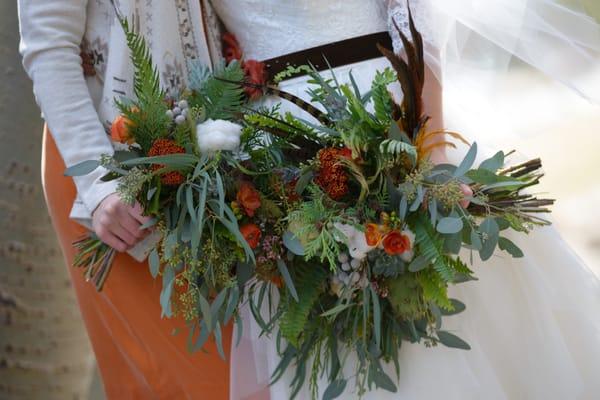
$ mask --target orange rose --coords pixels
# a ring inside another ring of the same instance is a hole
[[[399,255],[411,249],[411,243],[409,237],[395,230],[387,234],[383,240],[383,245],[385,252],[389,255]]]
[[[255,224],[246,224],[240,227],[240,231],[243,236],[251,248],[253,249],[257,248],[260,242],[261,235],[261,231],[259,227]]]
[[[381,242],[382,238],[382,231],[379,225],[373,223],[369,223],[366,227],[365,232],[366,241],[368,245],[374,247],[378,246]]]
[[[128,118],[122,115],[118,115],[113,122],[111,126],[111,140],[122,143],[132,143],[133,139],[130,134],[129,129],[132,123]]]
[[[260,195],[253,186],[253,185],[247,182],[241,183],[241,185],[237,194],[237,203],[243,208],[245,212],[249,217],[253,217],[256,211],[261,205]]]

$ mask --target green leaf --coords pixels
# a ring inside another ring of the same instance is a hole
[[[278,259],[277,264],[279,271],[284,279],[286,287],[294,299],[298,302],[299,300],[298,294],[294,285],[294,283],[291,277],[287,267],[285,263],[282,259]]]
[[[408,268],[410,272],[416,272],[420,271],[430,265],[430,261],[427,257],[420,255],[419,255],[411,262]]]
[[[285,310],[280,319],[280,330],[284,338],[297,348],[300,335],[305,329],[309,316],[322,291],[322,285],[325,281],[328,275],[328,271],[324,266],[301,262],[294,264],[294,270],[295,284],[298,295],[298,301],[293,301],[288,297],[285,301]]]
[[[482,162],[479,167],[481,169],[489,170],[490,171],[495,172],[504,165],[504,158],[505,160],[504,152],[500,151],[499,151],[492,157]]]
[[[86,175],[94,171],[100,166],[100,162],[96,160],[87,160],[72,166],[68,168],[64,171],[64,176],[81,176]]]
[[[436,228],[439,233],[446,234],[453,234],[457,233],[461,231],[463,227],[463,222],[461,218],[453,217],[445,217],[440,219]]]
[[[336,315],[345,310],[356,305],[357,304],[351,303],[347,303],[343,304],[339,304],[319,315],[322,317],[336,316]]]
[[[323,400],[332,400],[341,396],[346,387],[347,381],[342,379],[338,379],[331,382],[328,386],[323,395]]]
[[[379,296],[370,284],[369,289],[371,294],[373,307],[373,327],[376,344],[377,348],[380,348],[381,344],[381,317],[382,319],[381,312],[381,306],[379,300]]]
[[[522,258],[524,255],[523,251],[515,244],[511,241],[508,239],[504,237],[500,237],[498,241],[498,245],[500,249],[505,251],[512,255],[515,258]]]
[[[465,156],[463,160],[459,165],[454,172],[454,177],[460,177],[464,175],[470,170],[474,163],[477,153],[477,144],[478,143],[474,142]]]
[[[165,316],[169,318],[172,316],[171,299],[171,295],[173,287],[175,280],[175,272],[174,268],[170,267],[164,269],[163,273],[163,277],[162,288],[160,296],[160,302],[162,310],[161,313],[161,317]]]
[[[442,315],[446,316],[450,316],[458,314],[464,311],[466,308],[465,304],[460,301],[456,299],[450,299],[451,305],[452,305],[452,309],[441,309],[441,311]]]
[[[479,252],[481,259],[485,261],[492,257],[493,254],[499,239],[499,227],[497,223],[493,217],[488,217],[482,222],[480,226],[480,230],[485,236],[482,248]]]
[[[448,347],[466,350],[470,350],[471,348],[469,344],[455,335],[450,333],[446,331],[437,331],[438,338],[442,344]]]
[[[212,325],[213,327],[211,309],[210,305],[206,299],[202,294],[198,292],[198,303],[200,311],[202,315],[202,319],[206,325],[210,332],[211,330],[212,332]]]
[[[379,370],[373,371],[373,381],[377,387],[393,393],[397,392],[397,388],[391,379],[385,372]]]
[[[300,256],[305,256],[305,250],[302,244],[298,238],[290,231],[286,231],[283,235],[282,239],[284,244],[286,248],[294,254]]]
[[[155,247],[150,253],[148,258],[149,264],[150,272],[153,278],[157,278],[160,268],[160,262],[159,258],[158,251]]]

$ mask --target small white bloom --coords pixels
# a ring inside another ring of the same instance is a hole
[[[353,259],[350,264],[351,268],[355,270],[359,268],[361,264],[362,263],[360,259]]]
[[[197,141],[201,152],[206,153],[210,153],[222,150],[235,151],[239,148],[242,129],[240,125],[224,120],[214,120],[210,119],[198,125],[197,126]]]
[[[338,256],[338,261],[343,264],[344,263],[348,263],[349,261],[349,257],[347,253],[340,253]]]
[[[411,230],[407,229],[406,229],[401,232],[401,234],[406,236],[409,240],[410,244],[410,249],[401,254],[400,257],[403,261],[408,262],[412,261],[412,260],[414,256],[414,250],[413,248],[415,240],[415,235]]]

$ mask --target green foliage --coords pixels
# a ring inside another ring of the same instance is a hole
[[[134,67],[134,94],[136,98],[133,103],[116,100],[116,106],[129,120],[128,128],[131,135],[142,148],[144,152],[148,151],[155,139],[168,135],[168,129],[172,122],[170,118],[166,115],[167,107],[164,101],[165,93],[161,88],[158,71],[153,63],[150,51],[143,36],[134,31],[130,28],[129,23],[125,18],[120,20],[125,33],[127,43],[130,50],[131,61]]]
[[[448,261],[444,253],[444,240],[433,228],[425,216],[419,216],[415,227],[416,239],[415,244],[418,249],[418,254],[428,260],[436,271],[445,282],[452,282],[455,276],[455,272],[452,266]]]
[[[305,201],[301,204],[299,209],[289,214],[288,219],[290,223],[290,229],[295,236],[299,238],[303,245],[305,250],[305,258],[307,261],[317,257],[322,262],[327,262],[332,270],[337,269],[337,257],[341,250],[340,245],[336,239],[336,231],[333,227],[333,223],[342,221],[342,209],[338,209],[332,201],[315,185],[311,184],[307,188],[311,195],[311,199]],[[347,215],[349,211],[353,210],[346,210]]]
[[[383,124],[388,124],[392,121],[393,101],[387,86],[396,81],[396,76],[393,70],[387,67],[384,71],[378,71],[372,83],[371,94],[376,118]]]
[[[406,273],[388,281],[389,294],[388,298],[397,316],[403,320],[413,321],[422,318],[427,311],[427,307],[423,300],[423,289],[418,280],[415,274],[410,273]]]
[[[298,301],[288,298],[282,301],[281,305],[283,312],[280,322],[280,329],[284,338],[297,348],[299,344],[299,339],[305,327],[312,309],[318,299],[320,294],[323,290],[323,285],[328,275],[328,270],[321,265],[304,262],[295,262],[293,268],[293,277],[298,297]]]
[[[207,119],[224,119],[228,120],[235,119],[237,114],[240,113],[244,100],[244,93],[241,85],[233,82],[241,82],[244,78],[244,73],[238,62],[233,62],[228,65],[217,68],[213,75],[208,75],[203,81],[197,82],[198,88],[193,94],[190,100],[190,104],[194,107],[199,107],[205,109]]]

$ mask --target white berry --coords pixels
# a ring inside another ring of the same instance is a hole
[[[172,110],[167,110],[166,113],[167,116],[172,119],[174,116],[174,114]]]
[[[174,107],[172,110],[175,116],[176,115],[182,114],[181,113],[181,108],[177,107]]]
[[[349,257],[347,253],[340,253],[338,256],[338,261],[341,263],[347,263],[349,261]]]
[[[178,115],[175,119],[175,122],[178,126],[179,125],[183,124],[186,120],[186,117],[182,115]]]
[[[188,102],[186,100],[182,100],[178,102],[178,106],[182,109],[184,109],[188,108]]]

